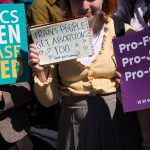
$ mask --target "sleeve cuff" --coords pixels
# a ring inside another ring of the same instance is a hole
[[[46,82],[41,82],[37,77],[36,75],[34,78],[34,80],[35,84],[39,85],[41,87],[47,86],[52,82],[52,78],[48,78]]]

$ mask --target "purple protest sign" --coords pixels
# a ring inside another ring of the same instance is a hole
[[[150,29],[149,27],[145,29],[144,30],[120,37],[113,40],[113,44],[116,57],[116,58],[118,69],[121,74],[121,83],[122,99],[124,111],[127,112],[150,108]]]

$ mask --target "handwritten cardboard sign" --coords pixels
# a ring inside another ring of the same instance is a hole
[[[28,64],[28,58],[27,60],[28,54],[28,45],[27,41],[26,24],[24,6],[23,4],[0,4],[0,85],[5,84],[7,84],[19,82],[29,81],[30,74]]]
[[[88,21],[86,17],[82,18],[74,19],[56,23],[55,24],[51,24],[36,26],[31,27],[30,31],[34,42],[39,50],[40,56],[40,64],[43,65],[67,60],[74,59],[82,57],[89,56],[93,54],[93,47],[91,38],[89,30],[89,26]]]
[[[122,75],[121,80],[121,86],[122,96],[124,111],[126,112],[139,110],[143,109],[150,108],[150,56],[150,28],[145,28],[147,29],[138,32],[115,39],[113,41],[117,62],[118,68]]]

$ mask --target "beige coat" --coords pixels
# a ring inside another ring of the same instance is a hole
[[[23,105],[31,99],[32,95],[29,84],[24,82],[25,83],[20,83],[9,85],[1,85],[0,87],[0,91],[2,91],[4,103],[4,108],[1,101],[0,106],[0,133],[4,140],[10,143],[16,142],[17,141],[21,139],[26,135],[27,135],[27,132],[30,128],[29,122]]]

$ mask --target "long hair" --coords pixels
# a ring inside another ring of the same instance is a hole
[[[104,16],[105,18],[110,17],[116,12],[118,5],[118,0],[104,0],[102,8],[102,12],[103,11],[105,15]],[[60,5],[62,10],[62,14],[64,18],[69,18],[73,17],[72,14],[70,2],[70,0],[60,0]]]

